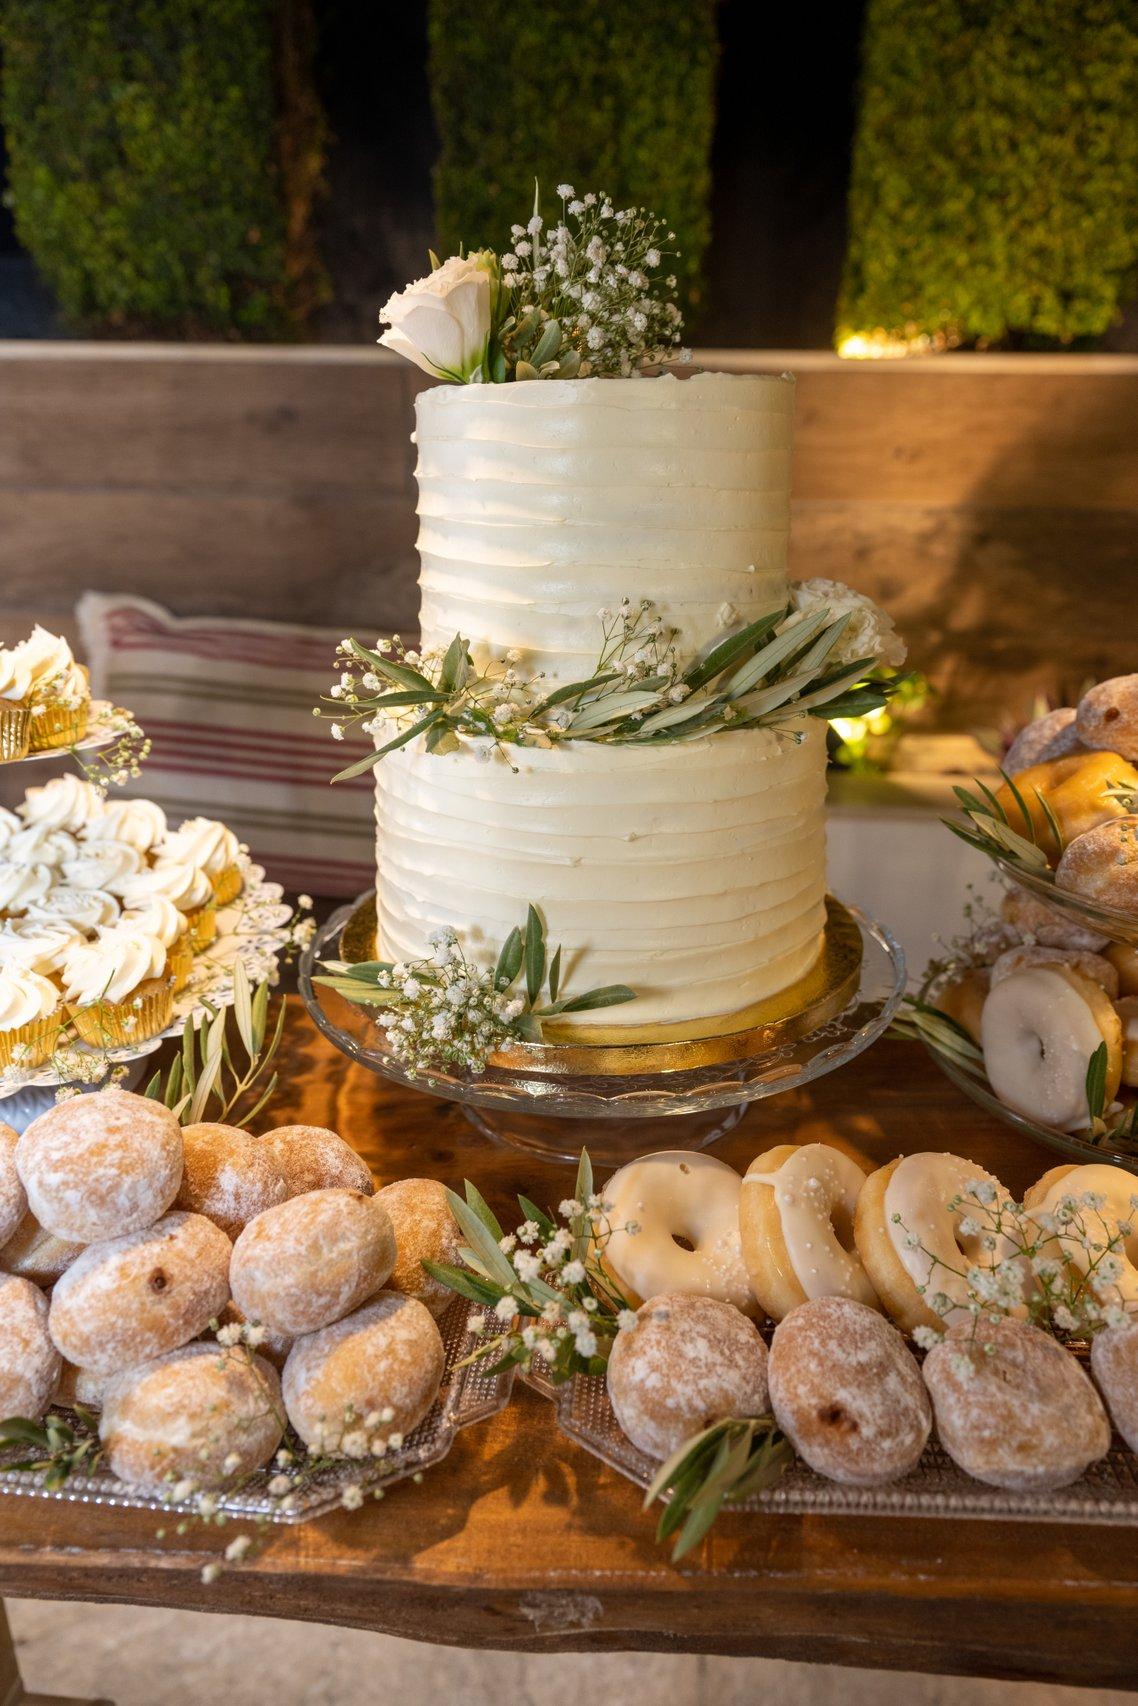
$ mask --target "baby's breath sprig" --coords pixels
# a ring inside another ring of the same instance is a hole
[[[324,962],[326,974],[312,979],[354,1003],[380,1008],[376,1020],[385,1030],[393,1054],[415,1075],[432,1067],[451,1064],[478,1074],[484,1071],[492,1052],[510,1039],[541,1041],[545,1021],[559,1016],[605,1008],[635,1000],[637,993],[624,984],[607,985],[573,996],[561,995],[562,948],[549,952],[543,918],[531,902],[524,927],[515,927],[502,945],[492,970],[469,961],[454,930],[448,926],[431,934],[431,956],[404,962]]]
[[[83,777],[105,796],[110,786],[123,786],[141,776],[141,767],[149,756],[152,743],[130,712],[115,706],[109,716],[114,738],[108,746],[93,748],[72,747],[70,751]]]
[[[448,1190],[451,1212],[467,1241],[460,1251],[464,1267],[423,1259],[424,1269],[448,1288],[489,1310],[483,1330],[496,1319],[504,1330],[478,1346],[467,1361],[492,1360],[491,1375],[516,1365],[528,1371],[536,1358],[542,1360],[553,1383],[561,1383],[576,1374],[602,1374],[617,1333],[635,1324],[635,1312],[602,1258],[614,1228],[610,1221],[611,1205],[595,1192],[590,1157],[581,1151],[573,1197],[562,1201],[555,1215],[543,1211],[524,1195],[517,1197],[523,1223],[508,1235],[474,1185],[466,1181],[464,1198]],[[621,1229],[631,1234],[639,1229],[631,1222]],[[478,1330],[479,1322],[472,1316],[471,1330]]]

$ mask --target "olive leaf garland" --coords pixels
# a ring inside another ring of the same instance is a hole
[[[734,1504],[777,1483],[793,1461],[794,1451],[770,1415],[760,1417],[724,1419],[688,1439],[661,1465],[645,1493],[643,1508],[647,1510],[660,1498],[668,1499],[657,1526],[657,1539],[662,1542],[676,1535],[671,1558],[678,1562],[704,1538],[726,1504]]]

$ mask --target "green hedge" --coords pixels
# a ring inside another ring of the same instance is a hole
[[[709,237],[710,150],[714,120],[715,0],[548,0],[520,7],[514,0],[430,0],[430,90],[442,147],[434,175],[438,240],[444,254],[466,245],[508,248],[510,223],[525,220],[532,206],[534,177],[540,179],[547,212],[554,211],[554,186],[568,180],[579,190],[606,189],[621,203],[632,202],[660,213],[676,231],[681,258],[675,267],[688,308],[699,299],[701,262]]]
[[[864,37],[862,86],[850,191],[850,235],[838,315],[838,338],[877,331],[910,341],[923,335],[951,343],[1045,345],[1094,341],[1110,327],[1134,282],[1138,251],[1138,13],[1133,0],[869,0]]]
[[[272,337],[292,335],[324,287],[311,244],[309,215],[322,166],[323,121],[306,75],[311,55],[311,17],[301,0],[52,0],[3,0],[0,4],[0,120],[5,128],[17,235],[54,293],[66,320],[77,328],[135,333]]]

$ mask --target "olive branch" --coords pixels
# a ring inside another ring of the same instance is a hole
[[[668,1498],[657,1525],[657,1540],[664,1541],[676,1535],[671,1557],[676,1562],[694,1548],[708,1532],[726,1504],[735,1504],[775,1484],[793,1462],[794,1452],[770,1415],[754,1418],[729,1418],[715,1423],[683,1442],[657,1471],[645,1493],[643,1508],[647,1510],[660,1498]]]
[[[196,1124],[206,1119],[213,1103],[213,1120],[247,1127],[264,1108],[278,1084],[276,1071],[258,1092],[254,1104],[239,1118],[232,1118],[237,1107],[263,1079],[279,1049],[286,1015],[285,1004],[281,1001],[271,1035],[268,1028],[269,984],[265,981],[252,988],[242,960],[233,965],[233,1008],[218,1008],[203,1002],[205,1017],[196,1029],[191,1015],[186,1018],[178,1051],[168,1069],[154,1073],[143,1094],[173,1110],[182,1125]],[[232,1012],[237,1036],[232,1038],[228,1021]]]
[[[91,1474],[98,1468],[102,1454],[96,1414],[77,1404],[72,1408],[80,1426],[73,1427],[56,1414],[50,1412],[41,1423],[19,1416],[0,1421],[0,1450],[11,1448],[24,1455],[13,1461],[5,1455],[0,1464],[5,1471],[30,1471],[42,1476],[44,1488],[57,1492],[74,1473]]]

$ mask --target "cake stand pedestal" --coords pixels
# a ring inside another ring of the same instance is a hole
[[[830,897],[824,956],[789,1011],[752,1012],[722,1023],[714,1034],[695,1036],[595,1029],[575,1040],[510,1046],[478,1074],[447,1068],[413,1076],[392,1053],[371,1009],[353,1004],[312,980],[325,960],[371,957],[365,942],[357,955],[345,946],[360,935],[370,896],[337,911],[314,937],[299,963],[301,997],[318,1028],[346,1057],[393,1080],[460,1104],[467,1119],[482,1135],[545,1158],[574,1161],[584,1146],[597,1161],[618,1164],[657,1148],[702,1149],[734,1128],[751,1102],[803,1085],[847,1063],[883,1034],[899,1006],[905,987],[905,962],[899,945],[887,929]]]

